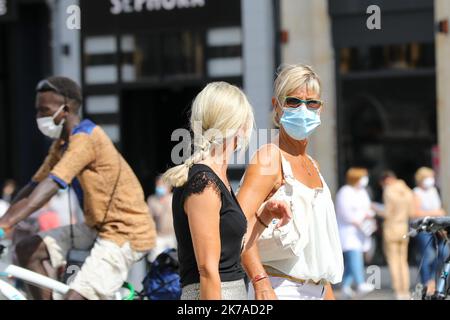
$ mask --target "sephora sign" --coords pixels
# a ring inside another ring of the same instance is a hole
[[[80,0],[82,28],[82,32],[89,33],[111,33],[140,32],[144,30],[171,29],[200,28],[214,26],[226,26],[230,25],[237,26],[241,25],[241,0]]]
[[[158,11],[163,10],[170,11],[179,9],[200,8],[205,7],[205,2],[208,0],[111,0],[111,13],[115,15],[137,12],[150,11]]]

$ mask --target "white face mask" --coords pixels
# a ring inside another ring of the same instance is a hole
[[[432,177],[428,177],[423,180],[423,186],[425,189],[429,189],[434,187],[435,185],[435,179]]]
[[[61,135],[65,121],[65,119],[63,119],[57,126],[54,121],[54,120],[63,109],[66,106],[64,105],[63,104],[53,116],[47,117],[37,118],[37,123],[38,127],[42,134],[52,139],[59,139]]]
[[[366,176],[363,177],[359,180],[358,185],[361,188],[366,188],[368,186],[369,182],[369,178]]]

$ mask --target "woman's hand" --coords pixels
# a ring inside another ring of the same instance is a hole
[[[1,219],[0,222],[0,229],[4,232],[0,232],[0,240],[2,240],[2,238],[10,238],[12,234],[12,228],[9,224],[1,222]]]
[[[5,221],[4,222],[1,218],[0,220],[0,229],[2,229],[3,230],[5,234],[9,234],[11,232],[12,228],[10,224]]]
[[[278,300],[278,298],[275,293],[274,289],[273,289],[269,279],[264,279],[254,284],[255,300]]]
[[[287,224],[292,218],[292,213],[289,205],[285,201],[275,200],[268,200],[262,208],[260,218],[264,221],[270,221],[265,225],[267,225],[274,219],[278,219],[279,221],[275,228],[281,227]]]

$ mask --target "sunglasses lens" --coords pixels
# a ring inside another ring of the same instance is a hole
[[[293,97],[289,97],[287,98],[286,99],[286,105],[289,107],[294,108],[300,106],[302,102],[300,99]]]
[[[322,105],[321,101],[314,100],[310,100],[309,102],[308,100],[307,107],[310,109],[316,110],[320,108]]]

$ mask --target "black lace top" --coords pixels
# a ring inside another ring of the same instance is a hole
[[[240,262],[240,256],[242,248],[243,240],[247,227],[247,221],[245,216],[237,201],[233,191],[230,192],[220,178],[216,175],[212,169],[205,165],[201,164],[196,164],[190,169],[187,183],[183,187],[175,188],[173,198],[173,215],[174,225],[178,246],[178,252],[180,267],[181,283],[183,287],[190,284],[199,283],[200,279],[191,237],[188,219],[187,215],[184,210],[184,201],[189,195],[202,193],[205,188],[209,186],[213,187],[221,199],[220,222],[221,255],[219,265],[219,272],[222,282],[233,281],[242,279],[246,276]]]

